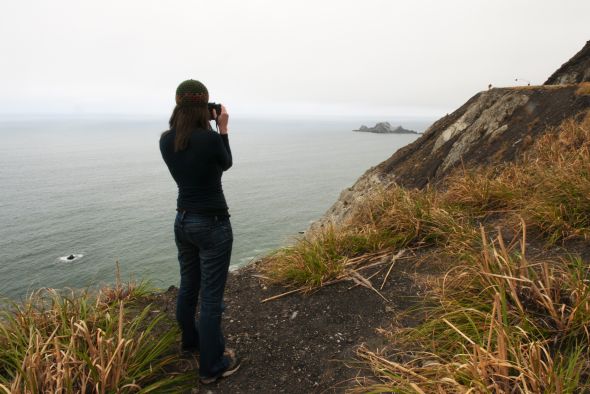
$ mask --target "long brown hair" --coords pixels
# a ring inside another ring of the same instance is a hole
[[[209,130],[211,129],[210,120],[210,115],[207,106],[181,105],[176,105],[173,111],[169,121],[170,130],[163,133],[162,136],[166,135],[174,129],[176,133],[174,144],[174,151],[176,152],[181,151],[187,148],[192,132],[196,129],[204,129]]]

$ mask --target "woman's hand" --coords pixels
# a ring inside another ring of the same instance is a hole
[[[221,105],[221,112],[217,118],[217,122],[220,134],[228,134],[228,127],[229,115],[224,105]]]

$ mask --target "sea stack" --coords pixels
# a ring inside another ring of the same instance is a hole
[[[358,129],[352,131],[363,132],[368,132],[384,134],[420,134],[415,131],[406,129],[400,126],[393,128],[389,122],[379,122],[373,127],[368,127],[363,125]]]

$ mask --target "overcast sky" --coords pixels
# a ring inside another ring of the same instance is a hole
[[[0,116],[17,113],[79,114],[105,113],[148,115],[168,114],[173,106],[175,87],[186,78],[199,79],[208,86],[212,100],[225,103],[232,114],[255,116],[352,115],[381,114],[391,116],[437,116],[453,110],[478,91],[487,89],[487,85],[512,86],[518,77],[540,85],[558,67],[579,50],[590,37],[590,0],[510,0],[492,1],[464,0],[401,1],[389,0],[241,0],[190,1],[108,0],[4,0],[0,9]]]

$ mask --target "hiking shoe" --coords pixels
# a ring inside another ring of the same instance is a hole
[[[208,377],[201,377],[199,381],[203,384],[209,384],[213,383],[222,378],[227,377],[237,372],[241,365],[239,360],[232,349],[226,349],[224,354],[229,360],[229,364],[227,368],[222,372],[216,376]]]

